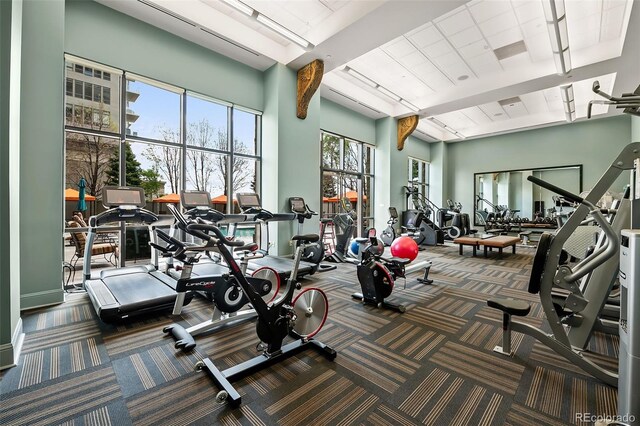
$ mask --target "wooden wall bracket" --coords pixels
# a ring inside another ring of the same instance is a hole
[[[416,129],[419,119],[418,115],[413,115],[398,119],[397,130],[397,148],[399,151],[403,150],[405,141],[412,132]]]
[[[298,70],[297,75],[297,109],[296,116],[301,119],[306,119],[308,107],[312,97],[320,85],[323,76],[324,64],[322,60],[316,59]]]

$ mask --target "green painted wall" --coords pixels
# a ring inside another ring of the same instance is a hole
[[[20,315],[20,250],[15,249],[19,241],[20,225],[19,175],[20,165],[20,99],[22,24],[22,14],[23,4],[22,0],[0,1],[0,369],[14,365],[17,360],[23,336]]]
[[[152,78],[247,107],[259,110],[263,110],[263,73],[212,51],[97,3],[85,0],[71,0],[66,2],[65,51],[72,54]]]
[[[362,115],[324,98],[320,98],[320,129],[368,143],[373,145],[376,141],[376,133],[375,120]]]
[[[43,1],[24,0],[23,12],[21,106],[20,183],[20,236],[19,247],[21,259],[21,301],[22,309],[63,301],[61,264],[63,258],[61,237],[63,222],[62,213],[63,151],[63,129],[64,103],[62,86],[64,67],[62,54],[64,47],[64,2],[60,0]]]
[[[442,141],[430,144],[430,162],[429,191],[429,196],[432,202],[439,206],[443,206],[446,201],[449,187],[447,170],[448,152],[448,146],[445,142]]]
[[[636,142],[640,141],[640,117],[636,116],[632,116],[631,118],[632,128],[632,139],[635,143]]]
[[[584,176],[583,182],[585,190],[591,188],[624,146],[631,142],[631,118],[627,115],[598,119],[538,129],[445,145],[447,160],[447,179],[450,184],[449,191],[444,194],[445,198],[452,197],[463,204],[465,212],[473,214],[473,173],[480,172],[519,169],[575,164],[582,164]],[[620,192],[624,184],[628,182],[628,177],[625,173],[616,183],[615,189]]]

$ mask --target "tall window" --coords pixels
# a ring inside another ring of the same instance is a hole
[[[408,162],[408,186],[411,188],[416,188],[419,195],[425,198],[429,198],[429,182],[428,178],[429,174],[429,163],[422,160],[409,157]],[[412,209],[416,208],[413,203],[412,199],[409,197],[407,201],[407,208]]]
[[[84,178],[89,199],[85,219],[103,210],[99,197],[105,185],[123,185],[143,187],[147,198],[147,209],[162,214],[167,212],[165,200],[185,189],[208,191],[211,195],[214,208],[224,212],[232,211],[234,193],[249,191],[260,192],[260,151],[261,113],[209,98],[178,87],[67,55],[65,81],[65,188],[73,191],[78,190],[80,180]],[[65,220],[70,220],[78,202],[70,196],[65,204]]]
[[[373,207],[374,179],[374,146],[326,132],[321,132],[322,180],[322,217],[331,217],[342,211],[340,200],[345,197],[349,200],[356,215],[358,225],[355,231],[357,235],[363,235],[365,229],[374,225]]]

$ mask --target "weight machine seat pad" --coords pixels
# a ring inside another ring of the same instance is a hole
[[[292,241],[308,241],[306,242],[313,243],[319,241],[319,235],[315,234],[306,234],[302,235],[296,235],[291,238]]]
[[[543,233],[538,242],[531,273],[528,288],[528,292],[532,294],[539,294],[543,274],[547,260],[548,254],[549,251],[554,238],[552,234],[548,233]]]
[[[511,315],[520,316],[524,316],[528,315],[531,309],[531,305],[524,301],[520,300],[506,299],[501,298],[499,299],[490,299],[487,301],[487,305],[492,308],[498,309],[502,311]]]

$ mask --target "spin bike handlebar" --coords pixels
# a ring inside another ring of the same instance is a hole
[[[210,231],[214,233],[217,238],[224,244],[229,246],[236,247],[244,246],[246,244],[241,241],[228,240],[219,228],[213,225],[197,223],[187,225],[186,230],[189,233],[203,240],[207,241],[211,241],[212,236],[206,233],[206,232]]]

